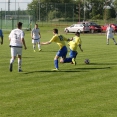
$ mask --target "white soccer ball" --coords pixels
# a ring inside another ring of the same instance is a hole
[[[84,63],[85,61],[85,64],[89,64],[90,63],[89,59],[85,59]]]

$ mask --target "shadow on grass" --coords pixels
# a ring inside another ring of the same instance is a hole
[[[46,73],[44,72],[52,73],[53,71],[53,73],[66,72],[88,72],[86,71],[73,70],[61,70],[57,71],[47,70],[41,70],[39,71],[35,71],[27,72],[23,73],[26,74],[37,73],[42,72]]]
[[[23,74],[29,74],[34,73],[45,72],[43,73],[49,72],[47,73],[55,72],[53,73],[66,72],[71,72],[69,73],[74,72],[89,72],[89,70],[93,70],[106,69],[110,69],[110,67],[105,67],[101,68],[97,67],[99,68],[77,68],[64,70],[55,71],[49,70],[42,70],[36,71],[26,72]]]
[[[30,57],[32,56],[27,57],[29,56],[25,56],[21,58],[36,58],[34,57]]]
[[[106,69],[110,69],[112,67],[94,67],[96,68],[92,67],[93,68],[89,67],[91,68],[76,68],[74,69],[83,70],[93,70]]]
[[[117,65],[117,63],[89,63],[91,64],[86,64],[89,65]]]

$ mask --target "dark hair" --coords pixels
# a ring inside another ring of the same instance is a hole
[[[57,34],[58,34],[58,29],[53,29],[53,32]]]
[[[21,27],[23,23],[22,22],[18,22],[17,25],[18,29],[19,28]]]
[[[75,35],[80,35],[80,32],[76,32]]]
[[[37,26],[38,26],[38,24],[34,24]]]

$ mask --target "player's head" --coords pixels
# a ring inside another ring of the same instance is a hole
[[[22,24],[22,22],[18,22],[17,25],[17,26],[20,30],[22,27],[23,22]]]
[[[38,28],[38,24],[35,24],[35,28]]]
[[[107,26],[111,27],[111,24],[110,24]]]
[[[80,32],[76,32],[75,34],[76,36],[80,36]]]
[[[58,29],[53,29],[53,33],[56,34],[58,34]]]

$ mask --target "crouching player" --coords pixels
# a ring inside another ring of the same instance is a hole
[[[77,50],[78,45],[80,49],[83,53],[83,49],[81,47],[81,42],[80,33],[78,32],[76,32],[74,38],[73,36],[73,40],[68,43],[70,50],[70,54],[69,52],[70,57],[65,59],[64,61],[60,60],[61,63],[74,63],[72,64],[76,65],[76,60],[75,60],[78,53]]]

